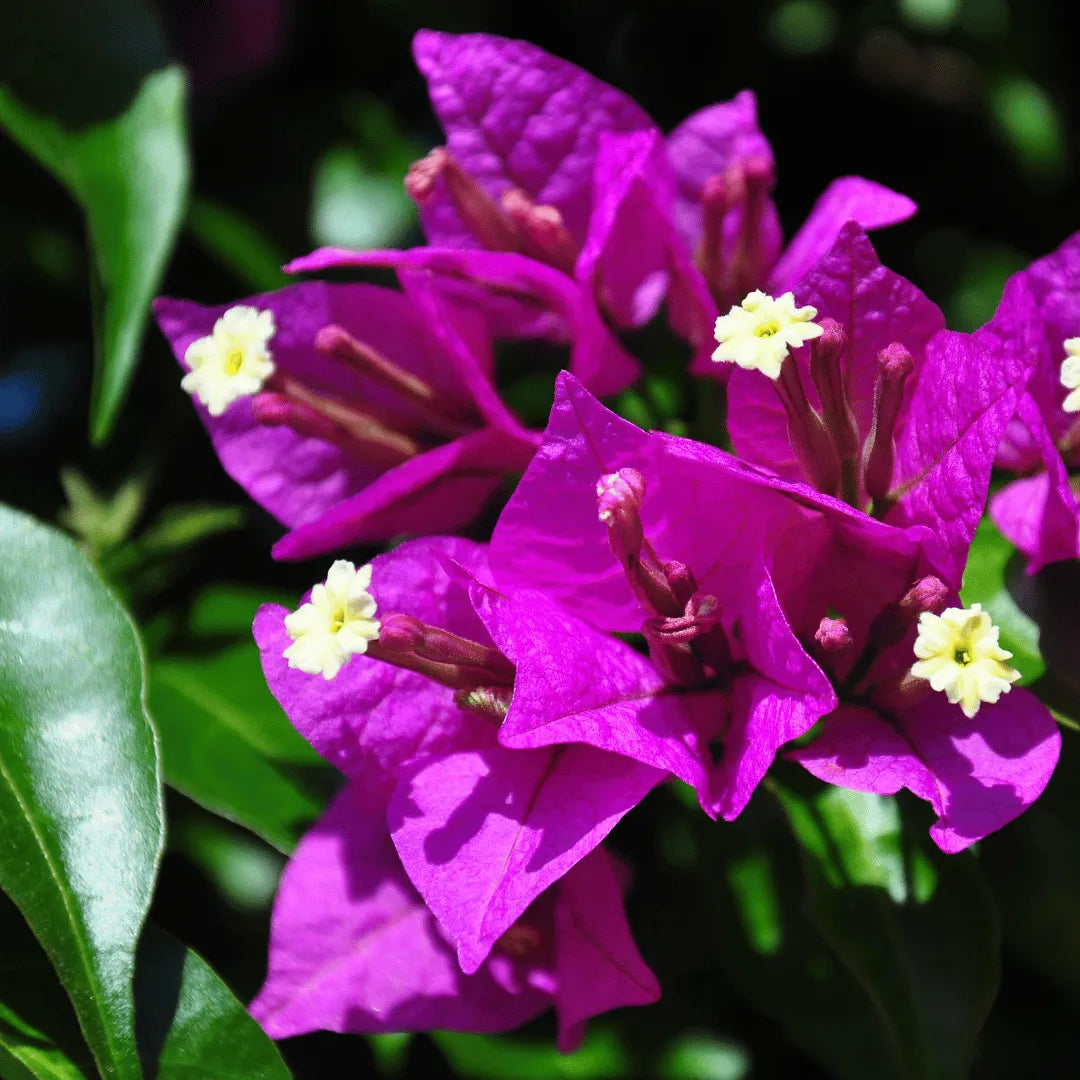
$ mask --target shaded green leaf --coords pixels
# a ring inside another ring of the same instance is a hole
[[[26,1077],[36,1077],[42,1080],[89,1080],[95,1075],[91,1056],[82,1039],[73,1010],[46,956],[12,903],[0,893],[0,934],[4,943],[0,959],[0,1076],[7,1080],[22,1080]]]
[[[883,1023],[900,1076],[914,1080],[960,1080],[968,1075],[977,1036],[997,992],[999,976],[999,937],[996,907],[972,854],[943,856],[906,828],[893,799],[835,788],[811,789],[812,794],[774,785],[804,854],[813,920],[823,936],[872,1000]]]
[[[711,830],[708,842],[698,844],[696,858],[707,893],[709,920],[706,926],[716,940],[715,948],[731,986],[759,1012],[780,1024],[789,1040],[840,1080],[896,1079],[900,1076],[890,1054],[881,1021],[864,990],[826,942],[807,911],[805,873],[798,849],[776,802],[758,796],[743,812],[735,829]]]
[[[0,797],[0,884],[17,904],[57,968],[103,1076],[123,1080],[140,1076],[134,1041],[131,984],[136,939],[147,909],[164,836],[156,743],[142,706],[143,666],[137,639],[127,618],[70,539],[20,513],[0,507]]]
[[[165,68],[147,78],[127,111],[113,120],[78,131],[67,130],[50,117],[29,107],[0,87],[0,123],[15,140],[63,183],[85,211],[103,306],[97,329],[97,360],[91,407],[91,437],[98,443],[109,435],[136,366],[151,301],[157,290],[181,222],[190,175],[185,129],[185,77],[179,68]]]
[[[139,1008],[139,1045],[148,1076],[156,1076],[158,1080],[205,1080],[289,1080],[290,1074],[275,1046],[215,972],[197,953],[152,926],[148,928],[140,948],[136,992]]]
[[[256,293],[273,291],[287,284],[289,279],[281,268],[287,256],[253,224],[232,208],[204,199],[194,199],[188,215],[187,227],[194,238],[209,254],[234,274],[247,290]]]
[[[472,1080],[504,1080],[507,1076],[519,1080],[548,1080],[561,1077],[572,1077],[587,1080],[594,1078],[615,1078],[628,1074],[629,1060],[625,1049],[611,1030],[595,1026],[585,1043],[574,1054],[560,1054],[550,1042],[532,1043],[513,1038],[445,1032],[433,1033],[431,1037],[450,1063],[457,1075]]]
[[[277,749],[283,749],[288,756],[307,756],[314,753],[292,728],[266,688],[255,648],[240,644],[207,658],[167,658],[153,663],[150,674],[149,706],[161,739],[165,777],[169,784],[211,811],[247,827],[283,852],[290,852],[303,831],[322,810],[321,801],[313,795],[275,759]]]

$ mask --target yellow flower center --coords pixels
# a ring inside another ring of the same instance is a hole
[[[352,656],[366,653],[370,641],[377,640],[381,623],[376,617],[376,601],[369,591],[372,573],[371,563],[357,568],[348,560],[336,560],[331,567],[326,581],[313,587],[309,601],[285,618],[285,628],[293,642],[283,653],[290,666],[309,674],[320,674],[326,679],[332,679]]]
[[[1013,655],[999,646],[999,630],[978,603],[968,609],[948,608],[939,616],[926,612],[920,615],[918,634],[913,648],[917,661],[911,668],[911,675],[927,680],[935,691],[944,692],[952,704],[960,704],[966,716],[973,719],[982,703],[996,703],[1002,693],[1007,693],[1021,674],[1005,662]]]
[[[759,371],[774,380],[779,377],[782,365],[790,349],[799,347],[821,335],[823,329],[812,321],[818,313],[813,306],[796,307],[793,294],[789,291],[776,298],[756,289],[746,296],[741,303],[716,320],[714,334],[718,346],[711,356],[714,362],[734,363],[745,369]]]
[[[215,322],[212,333],[191,343],[185,352],[185,362],[190,369],[181,382],[182,388],[201,402],[212,416],[220,416],[236,400],[259,393],[275,369],[268,343],[275,333],[274,312],[245,305],[237,305],[230,308]]]

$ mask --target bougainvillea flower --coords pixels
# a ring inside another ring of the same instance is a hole
[[[302,670],[287,652],[309,633],[322,634],[308,619],[287,627],[288,611],[272,604],[261,608],[254,625],[268,685],[299,732],[331,763],[341,770],[372,805],[386,807],[390,832],[408,876],[455,945],[464,972],[476,972],[496,942],[540,895],[595,848],[622,816],[668,775],[668,764],[691,761],[691,747],[678,744],[682,703],[656,694],[658,680],[648,661],[622,642],[566,618],[555,625],[560,637],[547,639],[547,669],[560,664],[567,636],[591,643],[588,659],[596,684],[558,680],[545,687],[521,665],[520,696],[517,665],[497,648],[475,606],[492,600],[485,548],[467,541],[445,538],[409,542],[372,561],[370,591],[380,630],[329,680]],[[634,728],[652,722],[672,730],[646,747],[656,764],[586,744],[508,750],[499,743],[500,724],[520,707],[566,715],[592,714],[597,722],[627,733],[629,751],[635,749]],[[345,612],[330,615],[339,631],[350,622]],[[529,663],[545,662],[540,645]]]
[[[775,490],[770,478],[761,477],[727,454],[702,444],[646,433],[604,408],[565,372],[559,379],[555,404],[541,447],[495,527],[491,564],[497,586],[510,596],[542,590],[568,611],[604,630],[643,633],[654,664],[673,698],[689,703],[724,693],[729,704],[688,714],[701,728],[698,743],[714,743],[721,751],[719,763],[706,762],[711,781],[705,807],[730,819],[741,811],[782,744],[804,733],[837,703],[832,688],[792,632],[778,600],[770,558],[783,535],[801,530],[805,552],[813,552],[812,512]],[[537,740],[591,742],[604,737],[575,716],[506,721],[501,737],[505,745],[535,745]],[[527,656],[534,640],[529,623],[504,619],[491,631],[507,654]]]
[[[298,284],[233,305],[206,307],[189,301],[158,298],[153,310],[181,365],[193,368],[184,380],[227,472],[257,501],[291,530],[274,548],[276,558],[300,558],[357,541],[384,539],[397,534],[453,530],[472,519],[508,473],[522,469],[537,441],[502,404],[492,387],[492,344],[421,276],[404,274],[405,293],[371,285]]]
[[[988,335],[965,335],[944,331],[941,312],[912,284],[881,265],[868,239],[858,225],[848,224],[829,253],[794,290],[794,303],[810,308],[825,332],[806,347],[791,350],[773,379],[763,370],[733,370],[729,385],[729,427],[737,453],[787,478],[801,480],[895,525],[924,524],[940,538],[939,561],[950,583],[958,584],[968,548],[984,506],[995,449],[1029,378],[1032,360],[1022,349],[995,349]],[[1018,286],[1009,292],[1018,305],[1023,300]]]
[[[540,588],[598,626],[623,631],[640,629],[649,596],[632,584],[611,547],[612,531],[597,515],[589,478],[632,470],[641,477],[640,530],[668,576],[676,566],[686,567],[732,621],[750,659],[726,672],[731,714],[717,779],[728,817],[736,813],[783,743],[807,732],[818,717],[828,712],[814,740],[794,755],[818,777],[843,786],[889,794],[906,785],[933,804],[940,817],[932,835],[945,850],[958,850],[1015,817],[1044,787],[1056,762],[1061,739],[1050,713],[1027,691],[989,686],[970,719],[945,693],[963,680],[943,679],[941,694],[912,672],[919,615],[944,612],[955,599],[963,557],[946,549],[941,539],[966,548],[964,534],[944,527],[949,519],[939,508],[903,528],[883,523],[829,496],[742,463],[721,451],[669,435],[643,432],[607,411],[564,374],[544,441],[495,528],[491,568],[500,589]],[[748,603],[735,589],[749,578],[771,590],[772,604]],[[997,637],[979,621],[969,660],[978,661]],[[773,642],[772,654],[758,661],[748,646],[755,637]],[[731,738],[741,709],[746,711],[748,739]],[[757,698],[739,691],[752,678]]]
[[[1009,280],[995,317],[976,335],[986,339],[988,351],[1007,357],[1021,351],[1035,360],[1027,394],[1007,430],[997,457],[997,465],[1024,475],[991,499],[991,517],[1012,543],[1029,557],[1028,571],[1034,572],[1048,563],[1080,556],[1080,512],[1070,476],[1080,468],[1080,419],[1070,405],[1075,402],[1075,353],[1080,333],[1080,234],[1074,235],[1052,253],[1038,260]]]
[[[660,988],[635,947],[626,921],[616,864],[600,847],[593,851],[531,905],[502,936],[475,973],[463,975],[448,938],[407,877],[386,829],[385,811],[354,783],[346,787],[302,840],[283,875],[272,915],[268,977],[250,1010],[271,1037],[278,1039],[317,1030],[364,1034],[439,1029],[491,1032],[516,1028],[553,1005],[558,1015],[558,1048],[570,1052],[582,1041],[586,1019],[613,1008],[656,1001]]]
[[[692,114],[665,139],[649,116],[624,93],[530,43],[482,34],[453,35],[424,30],[415,35],[413,51],[448,141],[412,167],[406,181],[430,243],[436,250],[477,248],[518,253],[541,262],[576,280],[606,317],[621,326],[639,326],[653,316],[665,294],[670,292],[673,325],[698,348],[705,346],[715,313],[757,287],[783,291],[827,250],[844,222],[853,219],[872,229],[904,221],[916,208],[909,199],[869,181],[847,176],[831,184],[785,252],[771,193],[774,181],[773,155],[757,124],[756,103],[750,91]],[[393,252],[369,253],[371,262],[392,261]],[[705,365],[700,373],[718,376],[721,370]]]

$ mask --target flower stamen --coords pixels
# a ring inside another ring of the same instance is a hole
[[[221,416],[230,405],[241,398],[257,394],[276,369],[268,345],[276,330],[273,312],[245,305],[237,305],[228,309],[216,320],[211,334],[193,341],[186,350],[184,359],[189,369],[180,382],[182,389],[199,400],[213,417]]]
[[[927,611],[920,614],[918,635],[913,649],[918,661],[911,667],[911,676],[928,681],[933,690],[946,693],[950,703],[959,704],[969,720],[976,715],[982,703],[996,703],[1021,675],[1016,669],[1005,663],[1013,655],[999,646],[999,629],[993,623],[977,602],[970,609],[946,608],[940,616]]]

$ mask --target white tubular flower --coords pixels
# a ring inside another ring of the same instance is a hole
[[[796,309],[793,293],[788,292],[775,299],[758,289],[746,296],[740,305],[733,306],[727,315],[720,316],[716,321],[714,334],[719,346],[712,354],[713,362],[732,362],[747,370],[757,370],[774,380],[778,378],[789,349],[800,346],[822,335],[823,329],[812,321],[817,315],[817,309],[808,305]]]
[[[949,703],[959,704],[967,718],[974,718],[983,702],[994,704],[1021,675],[1017,670],[1005,663],[1013,655],[999,646],[999,630],[977,602],[970,609],[948,608],[939,616],[926,611],[921,614],[914,652],[918,659],[911,669],[912,676],[928,680],[933,690],[946,693]]]
[[[1080,336],[1064,340],[1064,347],[1067,355],[1061,366],[1060,373],[1060,383],[1070,391],[1061,405],[1066,412],[1080,412]]]
[[[216,322],[211,335],[195,340],[185,351],[185,361],[191,370],[182,379],[181,386],[188,393],[198,398],[207,408],[211,416],[220,416],[237,399],[258,393],[275,369],[267,344],[275,332],[273,311],[242,305],[229,308]]]
[[[333,679],[351,656],[366,653],[369,642],[378,638],[380,622],[375,616],[377,603],[368,591],[372,576],[371,563],[357,568],[348,560],[337,560],[332,564],[325,583],[314,585],[309,602],[285,617],[285,628],[293,642],[283,653],[290,666],[309,674],[321,674],[325,680]]]

